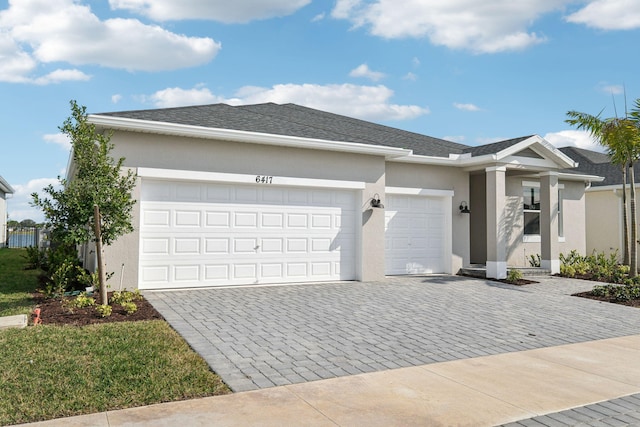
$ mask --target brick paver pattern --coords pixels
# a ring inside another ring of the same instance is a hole
[[[502,427],[574,427],[580,426],[599,427],[606,427],[617,426],[621,427],[636,426],[640,426],[640,394],[631,395],[594,404],[536,417],[516,422],[503,425]]]
[[[596,283],[577,280],[554,278],[534,278],[541,283],[524,286],[514,286],[490,281],[454,276],[404,276],[388,278],[385,282],[357,282],[145,292],[145,296],[165,318],[209,364],[234,391],[243,391],[397,368],[630,335],[640,333],[640,309],[569,296],[574,292],[591,289]]]

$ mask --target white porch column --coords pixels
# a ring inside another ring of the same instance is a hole
[[[487,249],[486,272],[487,278],[503,279],[507,277],[506,245],[507,247],[504,219],[504,213],[506,197],[505,177],[506,173],[506,166],[499,166],[486,168],[486,205],[487,213],[486,217],[487,231]]]
[[[556,274],[560,272],[558,233],[558,176],[556,172],[546,172],[540,174],[540,223],[541,245],[541,267],[550,270],[551,274]]]

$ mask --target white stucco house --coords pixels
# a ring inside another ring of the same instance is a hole
[[[0,247],[6,246],[8,237],[7,230],[7,219],[8,215],[7,208],[7,195],[13,194],[14,190],[4,178],[0,175]]]
[[[292,104],[267,104],[236,106],[221,104],[175,108],[95,114],[88,118],[100,130],[112,132],[113,157],[126,157],[125,166],[137,172],[134,215],[135,231],[106,248],[107,270],[115,273],[113,280],[144,289],[349,280],[376,281],[393,274],[454,273],[470,263],[486,264],[488,277],[505,278],[508,266],[528,266],[528,255],[540,253],[544,267],[558,272],[560,251],[585,251],[585,189],[599,177],[574,171],[577,162],[536,134],[478,147],[473,147]]]
[[[622,171],[620,166],[611,164],[610,157],[606,154],[573,147],[566,147],[561,149],[566,154],[579,162],[578,170],[583,173],[599,175],[605,179],[598,181],[594,181],[586,191],[585,199],[586,221],[586,249],[589,254],[595,252],[609,254],[617,251],[621,261],[623,256],[624,229],[623,224]],[[638,183],[640,179],[640,165],[636,164],[634,169],[636,182],[637,197],[640,197],[640,187]],[[630,195],[630,183],[626,184],[628,202]],[[637,206],[640,207],[640,199]],[[640,219],[640,214],[636,213]]]

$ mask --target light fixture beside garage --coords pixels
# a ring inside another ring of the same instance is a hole
[[[464,213],[469,214],[470,212],[468,205],[466,201],[462,201],[460,204],[459,209],[460,213]]]
[[[384,205],[381,202],[380,197],[378,193],[376,193],[370,201],[371,207],[375,208],[379,208],[384,209]]]

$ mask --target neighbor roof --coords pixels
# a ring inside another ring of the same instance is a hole
[[[622,185],[622,171],[620,166],[611,164],[610,157],[606,154],[575,147],[564,147],[559,150],[579,163],[578,167],[574,171],[592,175],[600,176],[606,178],[601,182],[592,182],[592,186],[597,186]],[[640,179],[640,165],[636,164],[634,170],[637,183]]]

